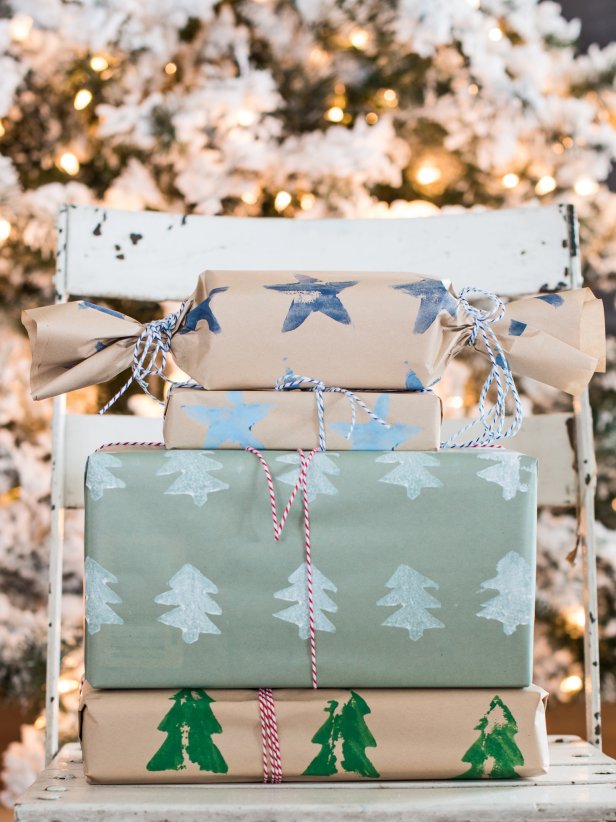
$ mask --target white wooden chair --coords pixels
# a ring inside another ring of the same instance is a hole
[[[64,398],[54,400],[50,607],[47,682],[47,754],[50,764],[15,806],[15,820],[101,820],[123,822],[128,819],[167,820],[309,820],[362,818],[432,820],[599,820],[616,819],[616,762],[601,753],[594,514],[595,469],[590,405],[586,393],[575,400],[573,412],[528,418],[512,447],[537,455],[540,461],[539,504],[580,506],[585,610],[585,688],[588,743],[576,737],[551,738],[552,767],[545,777],[515,782],[453,783],[436,782],[261,786],[89,786],[84,782],[79,746],[71,744],[58,753],[58,689],[60,654],[63,510],[83,506],[83,473],[87,454],[106,441],[160,440],[161,420],[123,416],[67,416]],[[450,278],[457,288],[471,284],[508,296],[582,284],[576,217],[569,205],[541,208],[463,214],[414,220],[326,221],[208,217],[113,211],[89,207],[68,207],[61,212],[58,230],[57,301],[66,301],[70,295],[177,301],[191,293],[198,273],[205,268],[232,269],[376,270],[407,271]]]

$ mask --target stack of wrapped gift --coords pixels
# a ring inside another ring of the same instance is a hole
[[[469,343],[491,359],[491,379],[515,394],[512,369],[574,393],[603,365],[602,307],[587,289],[532,297],[479,310],[438,280],[393,274],[313,275],[208,271],[178,313],[144,327],[115,312],[84,302],[30,311],[25,319],[33,344],[33,390],[40,397],[110,378],[135,358],[132,377],[146,387],[148,373],[158,372],[168,350],[197,385],[173,388],[166,407],[165,447],[110,446],[89,456],[86,474],[86,680],[81,703],[81,729],[86,775],[95,783],[471,778],[516,778],[540,774],[548,768],[543,690],[531,684],[537,489],[536,459],[495,447],[440,449],[440,402],[430,390],[453,354]],[[482,446],[504,435],[503,403],[482,415],[483,431],[470,442]],[[67,321],[74,327],[69,341],[61,331]]]

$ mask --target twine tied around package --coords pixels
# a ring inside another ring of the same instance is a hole
[[[288,373],[278,379],[275,386],[275,390],[280,391],[310,387],[315,396],[317,410],[319,445],[319,451],[326,451],[325,413],[324,406],[324,392],[343,394],[348,399],[351,409],[351,421],[348,432],[345,436],[347,440],[351,439],[356,423],[356,406],[360,407],[373,421],[389,429],[391,426],[379,416],[358,396],[350,390],[335,386],[327,386],[322,381],[292,373]]]
[[[460,292],[458,303],[473,321],[473,329],[467,344],[473,346],[480,335],[492,366],[481,392],[478,405],[479,418],[466,424],[446,442],[441,443],[442,448],[459,448],[488,446],[497,441],[515,436],[519,431],[522,423],[523,413],[521,401],[504,351],[491,325],[501,319],[505,313],[505,304],[496,294],[479,288],[465,287]],[[484,428],[477,436],[463,443],[456,442],[461,436],[478,424]],[[469,298],[477,295],[487,298],[492,306],[488,309],[483,309],[471,304]],[[514,414],[509,426],[505,429],[506,417],[506,401],[509,394],[513,400]],[[497,399],[491,406],[487,406],[487,395],[493,383],[496,385]]]
[[[301,491],[303,507],[305,559],[307,583],[307,593],[309,644],[312,686],[315,690],[318,686],[317,668],[315,615],[311,547],[309,508],[308,497],[308,470],[312,460],[319,449],[313,449],[307,456],[302,450],[298,449],[300,464],[299,475],[279,521],[276,496],[271,471],[267,462],[261,453],[253,447],[246,447],[245,450],[255,455],[259,460],[266,476],[269,494],[275,540],[279,541],[290,511],[298,492]]]
[[[128,389],[133,382],[137,383],[148,396],[160,405],[165,404],[149,391],[149,376],[156,376],[173,385],[182,385],[167,377],[164,372],[167,364],[167,356],[170,350],[172,337],[176,329],[184,307],[184,302],[177,311],[171,313],[160,319],[148,322],[144,327],[135,344],[131,366],[132,372],[126,382],[98,413],[102,415],[112,407]]]
[[[275,703],[272,690],[268,688],[259,688],[258,693],[258,703],[261,727],[262,741],[263,783],[281,784],[283,780],[283,775]]]

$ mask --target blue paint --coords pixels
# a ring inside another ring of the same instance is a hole
[[[547,294],[535,296],[535,298],[543,301],[556,308],[560,307],[564,302],[564,298],[558,294]]]
[[[245,447],[249,446],[260,449],[265,447],[252,433],[252,429],[255,424],[267,416],[273,404],[247,403],[243,402],[243,392],[235,391],[227,391],[226,397],[231,406],[222,408],[211,408],[200,406],[181,406],[186,415],[208,429],[202,448],[219,448],[225,443],[231,443],[239,447]]]
[[[199,322],[203,320],[207,322],[210,332],[215,333],[219,333],[221,329],[220,325],[214,315],[210,304],[213,297],[217,294],[227,291],[229,287],[218,287],[211,290],[207,299],[203,301],[189,312],[184,319],[180,334],[185,334],[196,330]]]
[[[95,345],[96,352],[102,351],[103,350],[107,348],[107,344],[106,344],[101,341],[97,341]]]
[[[446,311],[455,319],[457,308],[457,303],[444,284],[440,280],[425,279],[418,282],[391,286],[397,290],[401,290],[408,294],[421,300],[419,310],[413,331],[416,333],[421,334],[428,330],[437,318],[441,311]]]
[[[508,334],[511,336],[521,336],[527,327],[526,323],[512,319],[509,327]]]
[[[499,353],[495,358],[495,363],[501,368],[506,371],[510,370],[509,364],[502,354]]]
[[[356,423],[351,436],[352,450],[393,450],[401,444],[421,431],[421,427],[402,424],[391,424],[388,429],[370,418],[367,423]],[[389,411],[390,399],[386,394],[381,394],[374,407],[374,413],[386,422]],[[330,427],[334,431],[346,437],[349,430],[349,425],[345,423],[332,423]]]
[[[358,281],[332,282],[322,282],[316,278],[303,275],[296,275],[297,282],[277,285],[266,285],[265,288],[283,293],[287,293],[295,295],[284,321],[281,331],[286,332],[297,329],[313,313],[321,313],[342,324],[350,324],[351,320],[349,315],[338,295],[342,290],[356,285]]]
[[[406,390],[413,391],[421,391],[425,390],[423,385],[421,381],[418,377],[413,369],[410,369],[407,374],[405,381],[405,386]]]
[[[78,310],[89,309],[93,309],[106,314],[122,319],[126,318],[124,314],[109,308],[97,305],[87,301],[81,300],[78,304]]]

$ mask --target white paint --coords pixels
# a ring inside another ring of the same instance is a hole
[[[512,635],[519,625],[530,625],[533,620],[534,598],[534,571],[529,564],[521,555],[514,551],[510,551],[502,558],[498,562],[496,567],[497,573],[495,577],[481,583],[480,591],[495,590],[500,593],[482,605],[476,616],[491,620],[496,620],[502,623],[504,633],[508,636]]]
[[[477,476],[491,483],[495,483],[502,488],[502,498],[507,501],[514,499],[518,492],[527,492],[530,487],[529,483],[524,481],[523,472],[534,475],[536,471],[535,465],[522,465],[522,455],[510,453],[493,454],[478,454],[479,459],[496,463],[490,467],[477,472]]]
[[[107,586],[111,584],[117,584],[119,579],[90,556],[85,558],[85,615],[88,632],[91,635],[98,633],[103,625],[124,624],[124,620],[112,610],[109,604],[119,604],[123,601],[118,594]]]
[[[215,477],[210,476],[209,472],[223,469],[223,464],[207,456],[213,451],[174,451],[165,453],[166,463],[157,470],[157,476],[181,473],[179,477],[165,490],[164,494],[177,495],[189,495],[197,506],[202,506],[206,503],[209,494],[228,489],[229,485]]]
[[[408,630],[409,638],[414,641],[420,640],[426,630],[445,627],[444,623],[431,614],[427,609],[441,608],[441,603],[424,589],[431,588],[438,590],[438,584],[407,565],[402,564],[398,568],[385,585],[393,590],[376,602],[378,606],[393,606],[400,605],[404,606],[392,614],[381,624],[384,626],[402,628]]]
[[[120,459],[115,455],[103,452],[99,452],[91,456],[87,463],[87,467],[85,484],[90,494],[91,499],[96,501],[102,498],[106,489],[126,488],[126,484],[123,480],[117,477],[113,474],[111,469],[123,467]]]
[[[222,614],[222,609],[209,594],[218,594],[218,587],[194,566],[187,562],[169,581],[170,590],[156,596],[154,600],[157,604],[179,606],[172,610],[158,617],[158,622],[181,629],[183,641],[188,644],[196,642],[201,634],[221,634],[220,629],[208,618],[207,614],[218,615]]]
[[[307,479],[307,496],[309,504],[314,502],[319,494],[329,496],[338,494],[338,490],[327,476],[336,476],[340,474],[340,467],[330,458],[339,457],[338,453],[327,452],[327,454],[319,452],[314,455],[308,468]],[[276,479],[294,487],[300,475],[300,454],[287,454],[277,457],[277,462],[292,464],[298,467],[281,475]]]
[[[291,586],[275,593],[273,597],[285,601],[296,602],[296,604],[274,614],[274,617],[297,625],[299,637],[304,641],[310,637],[309,622],[308,591],[307,567],[305,561],[287,578]],[[318,570],[313,563],[312,568],[314,614],[314,622],[316,631],[335,632],[335,626],[323,612],[336,613],[338,609],[336,603],[324,592],[328,591],[337,592],[337,586]]]
[[[440,466],[439,459],[425,452],[390,452],[377,457],[375,461],[381,463],[398,463],[398,467],[379,479],[379,482],[397,485],[404,487],[410,500],[416,500],[424,488],[439,488],[443,486],[443,482],[429,472],[428,468]]]

